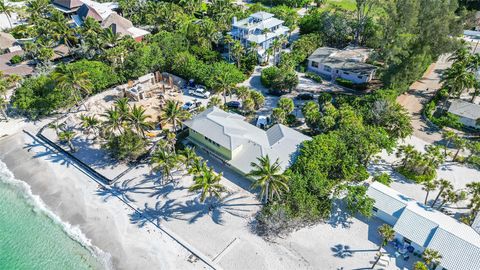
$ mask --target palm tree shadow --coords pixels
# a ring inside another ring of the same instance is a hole
[[[186,189],[185,187],[179,186],[174,182],[171,182],[164,185],[159,188],[157,188],[154,192],[149,195],[149,197],[155,197],[157,200],[161,198],[167,198],[169,194],[173,192],[174,191],[180,191]]]
[[[146,187],[139,184],[131,185],[131,182],[135,180],[134,178],[128,179],[120,183],[118,181],[109,187],[103,187],[97,190],[97,195],[104,197],[104,202],[106,202],[109,198],[114,197],[118,197],[127,202],[137,202],[133,198],[129,196],[129,193],[144,194],[149,194],[151,189],[158,189],[154,186],[150,186]]]
[[[177,205],[173,199],[171,199],[164,202],[163,204],[159,201],[152,207],[148,206],[148,203],[145,203],[143,209],[139,209],[131,214],[130,215],[130,220],[132,224],[136,224],[138,227],[142,227],[149,222],[153,222],[156,226],[160,226],[160,222],[163,220],[165,221],[169,221],[172,219],[185,220],[187,219],[182,218],[180,214],[175,207]]]

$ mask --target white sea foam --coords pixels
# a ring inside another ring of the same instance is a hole
[[[73,226],[70,224],[61,220],[57,215],[48,209],[48,208],[39,196],[32,193],[31,188],[26,182],[16,179],[13,174],[4,163],[0,159],[0,181],[9,185],[17,190],[33,208],[36,211],[43,213],[56,223],[60,225],[66,234],[72,239],[78,242],[85,248],[103,265],[105,269],[109,270],[113,269],[111,259],[111,255],[92,244],[90,239],[87,238],[82,232],[78,226]]]

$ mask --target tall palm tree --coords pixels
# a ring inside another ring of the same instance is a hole
[[[132,108],[128,117],[128,122],[133,128],[135,130],[137,134],[141,134],[144,139],[145,137],[145,132],[149,130],[153,129],[153,125],[149,122],[145,121],[151,116],[145,114],[146,110],[142,106],[138,106],[138,108],[135,104]]]
[[[223,43],[226,44],[227,44],[228,48],[228,55],[229,59],[227,60],[231,61],[231,44],[232,44],[234,40],[232,36],[230,35],[226,35],[223,39]]]
[[[435,182],[435,185],[439,187],[439,192],[433,202],[431,206],[434,207],[438,200],[442,195],[443,192],[447,190],[453,189],[453,185],[448,180],[444,179],[440,179],[433,182]]]
[[[115,47],[118,43],[120,39],[120,35],[118,33],[114,33],[112,29],[113,28],[107,27],[109,28],[106,28],[101,32],[100,37],[101,42],[105,44],[105,47],[109,47],[110,48]]]
[[[110,136],[115,134],[115,132],[122,134],[124,130],[124,123],[122,119],[122,116],[120,112],[117,108],[111,108],[107,110],[106,111],[102,116],[106,118],[106,120],[103,124],[105,133],[106,133]]]
[[[128,105],[129,99],[127,98],[120,98],[115,101],[115,107],[118,111],[119,112],[122,119],[124,120],[128,119],[128,118],[130,114],[130,108],[129,103]]]
[[[211,167],[203,170],[198,174],[193,177],[193,181],[194,181],[193,185],[189,187],[189,191],[192,192],[196,191],[200,191],[200,202],[204,202],[206,198],[220,198],[221,194],[225,189],[225,188],[220,182],[222,175],[220,174],[216,174]]]
[[[8,116],[6,112],[7,104],[8,104],[7,100],[3,97],[0,97],[0,112],[6,121],[10,120],[9,119]]]
[[[158,148],[153,154],[151,158],[151,165],[154,171],[160,171],[162,174],[161,181],[165,180],[169,181],[173,181],[173,174],[179,165],[179,160],[178,156],[167,150],[163,148]]]
[[[82,114],[80,117],[81,121],[81,125],[87,134],[88,136],[92,131],[95,135],[96,136],[97,134],[96,130],[97,131],[99,123],[100,123],[99,119],[94,116],[87,116]]]
[[[69,92],[74,99],[76,104],[82,99],[82,95],[88,96],[92,91],[93,85],[89,78],[89,72],[78,72],[69,66],[64,64],[61,64],[53,71],[52,76],[58,87]]]
[[[235,93],[238,99],[242,100],[240,101],[245,101],[246,99],[250,97],[250,89],[248,87],[244,86],[239,86],[241,87],[236,88]]]
[[[222,104],[221,97],[220,99],[217,95],[213,95],[215,96],[212,96],[208,102],[207,107],[208,108],[214,107],[215,106],[217,107],[221,105]]]
[[[399,158],[403,156],[402,167],[403,168],[405,168],[408,163],[411,159],[416,151],[414,146],[412,145],[402,145],[398,147],[396,155]]]
[[[60,132],[58,136],[60,141],[66,143],[67,143],[68,147],[70,148],[71,152],[75,152],[76,150],[73,145],[71,141],[75,138],[76,134],[73,130],[68,130]]]
[[[75,28],[73,28],[69,27],[69,26],[65,20],[63,20],[59,22],[54,24],[53,29],[53,39],[66,45],[70,51],[73,48],[78,41],[77,34]]]
[[[191,175],[196,176],[194,175],[198,175],[203,171],[207,169],[207,167],[206,162],[198,158],[199,159],[195,159],[193,163],[187,168],[187,172]]]
[[[424,204],[427,205],[429,193],[437,188],[436,182],[434,181],[426,181],[421,184],[423,185],[422,189],[427,192],[426,193]]]
[[[422,256],[422,257],[426,264],[430,266],[431,269],[435,269],[435,267],[434,266],[439,264],[442,258],[441,254],[437,251],[429,248],[426,248],[423,253]]]
[[[453,65],[446,70],[441,80],[444,84],[449,90],[449,96],[459,97],[466,90],[472,88],[475,84],[476,79],[473,73],[467,70],[466,66],[462,63],[458,63]]]
[[[14,11],[12,6],[7,5],[4,0],[0,0],[0,13],[6,14],[5,15],[9,23],[11,29],[13,26],[11,20],[11,13]]]
[[[264,197],[264,202],[267,203],[275,197],[279,198],[282,193],[289,190],[287,183],[288,181],[288,177],[282,173],[282,169],[278,159],[272,164],[268,155],[261,157],[257,158],[258,163],[251,162],[252,170],[246,175],[253,178],[256,181],[252,184],[251,188],[255,188],[260,187],[261,189],[260,197]]]
[[[378,232],[382,240],[379,246],[378,250],[377,259],[372,266],[371,269],[375,269],[374,268],[384,253],[380,250],[385,246],[389,243],[388,242],[393,240],[395,236],[395,232],[391,226],[387,224],[383,224],[378,228]]]
[[[456,137],[457,136],[456,133],[450,130],[447,130],[442,133],[442,137],[445,141],[444,154],[445,158],[447,155],[447,148],[450,147],[451,144]]]
[[[454,144],[457,149],[457,150],[454,155],[452,159],[454,162],[457,158],[457,157],[460,152],[460,151],[464,150],[468,142],[467,141],[467,140],[459,136],[456,136],[454,139]]]
[[[240,68],[241,64],[241,57],[243,56],[244,52],[244,48],[238,40],[234,40],[231,47],[231,53],[234,58],[235,59],[237,68]]]
[[[182,162],[184,163],[187,169],[195,165],[193,164],[197,163],[195,162],[201,158],[196,154],[195,149],[194,147],[185,147],[180,153]]]
[[[222,72],[216,76],[215,75],[215,79],[213,87],[216,92],[220,92],[223,94],[224,102],[225,103],[227,102],[226,99],[227,94],[229,94],[233,86],[231,80],[231,73],[229,72]]]
[[[182,109],[180,104],[179,101],[171,100],[167,100],[166,103],[163,108],[160,117],[162,124],[169,123],[171,123],[174,131],[175,132],[177,131],[177,127],[178,123],[189,118],[189,113],[185,110]]]

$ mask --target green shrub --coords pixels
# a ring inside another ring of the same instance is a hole
[[[436,177],[436,173],[431,174],[421,175],[404,168],[397,168],[396,171],[408,179],[409,179],[415,182],[416,183],[421,183],[432,180]]]
[[[116,136],[112,136],[103,147],[115,158],[121,160],[134,160],[140,156],[145,153],[145,142],[143,138],[133,132],[134,131],[127,130],[123,134]]]
[[[322,81],[322,80],[321,76],[312,72],[306,72],[305,75],[305,77],[311,79],[316,82],[321,83]]]
[[[392,182],[392,180],[390,176],[386,173],[382,173],[382,174],[375,175],[373,178],[374,181],[379,182],[389,187]]]
[[[19,55],[15,55],[10,59],[10,63],[14,65],[19,63],[23,61],[23,56]]]
[[[366,83],[357,84],[352,82],[352,81],[341,78],[336,78],[335,82],[342,86],[356,90],[363,91],[367,89],[368,88],[368,84]]]
[[[288,114],[286,118],[286,124],[289,126],[291,126],[295,124],[297,120],[296,116],[293,114]]]

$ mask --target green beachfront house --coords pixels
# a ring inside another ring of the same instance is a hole
[[[272,161],[278,159],[283,170],[289,167],[297,154],[300,145],[305,141],[311,138],[281,124],[276,124],[266,131],[259,128],[246,122],[243,116],[233,113],[226,112],[216,107],[212,107],[190,119],[183,123],[188,129],[189,135],[187,139],[199,147],[223,161],[241,174],[248,174],[251,170],[251,162],[256,162],[258,157],[269,155]]]

